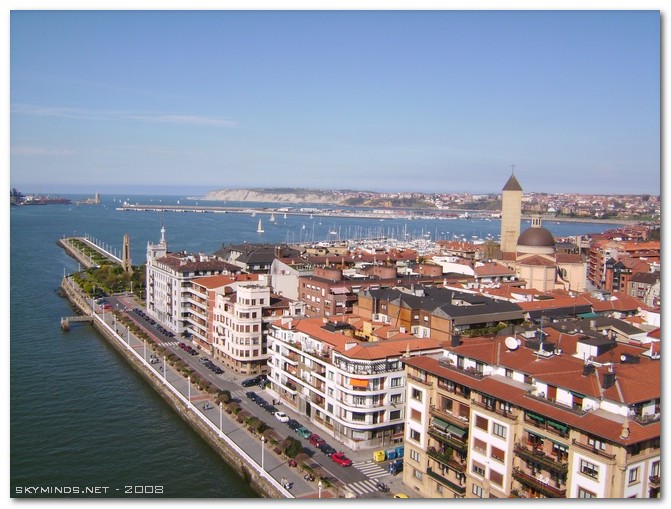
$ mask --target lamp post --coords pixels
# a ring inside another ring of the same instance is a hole
[[[264,463],[264,449],[265,451],[264,445],[266,440],[264,436],[261,436],[261,445],[262,443],[261,450],[261,467],[265,472]]]
[[[223,423],[222,418],[223,416],[222,411],[223,403],[220,401],[219,405],[220,411],[220,432],[223,432]]]
[[[167,375],[166,364],[166,356],[163,356],[163,370],[164,380],[167,380],[166,375]]]
[[[188,376],[188,400],[190,403],[191,387],[190,389],[191,382],[191,378],[192,377]]]
[[[146,340],[147,339],[143,340],[143,357],[146,363]]]
[[[323,486],[323,484],[321,480],[319,480],[318,485],[318,498],[321,499],[321,494]]]

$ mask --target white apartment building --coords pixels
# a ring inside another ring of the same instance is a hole
[[[147,248],[146,279],[146,303],[147,313],[165,327],[177,334],[183,333],[188,325],[189,308],[195,304],[186,300],[193,278],[205,276],[239,273],[238,268],[215,257],[202,254],[169,253],[165,235],[165,227],[161,227],[161,241],[157,244],[148,243]]]
[[[333,322],[320,318],[306,318],[299,320],[281,320],[272,325],[268,336],[270,389],[285,404],[308,417],[313,424],[351,449],[379,448],[402,442],[403,436],[406,379],[401,358],[442,351],[439,343],[431,338],[418,338],[402,332],[388,339],[367,342],[355,327],[346,322]]]
[[[267,340],[269,324],[281,318],[300,317],[304,314],[304,303],[296,301],[292,301],[272,293],[266,275],[258,275],[258,282],[241,282],[232,287],[228,287],[228,291],[216,294],[213,311],[214,316],[213,321],[212,345],[215,358],[222,360],[228,367],[241,374],[257,374],[267,372],[267,363],[268,357]]]

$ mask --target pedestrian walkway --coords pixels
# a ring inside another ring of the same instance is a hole
[[[378,491],[377,485],[377,481],[372,480],[368,480],[355,482],[347,484],[346,488],[354,492],[357,496],[366,494],[367,493],[373,493]]]
[[[179,341],[162,341],[161,345],[162,344],[164,346],[177,346],[179,345]]]
[[[371,460],[360,462],[354,462],[352,466],[363,473],[371,479],[374,479],[388,475],[388,472],[379,465],[375,463]]]

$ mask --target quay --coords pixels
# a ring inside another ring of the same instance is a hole
[[[93,316],[73,316],[71,317],[62,317],[60,323],[62,329],[66,331],[70,329],[70,324],[73,322],[77,323],[78,322],[84,322],[93,323]]]
[[[92,255],[86,253],[74,245],[75,241],[81,243],[91,251],[115,264],[121,264],[123,261],[110,251],[108,246],[101,246],[88,236],[79,236],[65,237],[65,236],[58,240],[58,245],[63,248],[66,252],[86,268],[94,267],[98,265],[93,259]]]
[[[78,286],[68,277],[63,277],[61,284],[61,289],[70,301],[82,314],[82,318],[88,318],[94,327],[128,363],[135,371],[143,377],[171,408],[219,454],[258,494],[265,498],[295,498],[293,494],[282,486],[273,476],[247,453],[250,449],[249,444],[239,445],[228,436],[232,431],[226,433],[203,415],[193,403],[198,400],[198,390],[189,386],[184,388],[188,391],[188,398],[174,386],[179,384],[183,385],[187,383],[182,376],[167,368],[161,373],[147,361],[142,352],[142,343],[134,346],[131,341],[131,334],[128,329],[126,340],[100,316],[93,311],[89,301]],[[167,382],[168,371],[171,371],[171,376],[179,381],[174,385]],[[248,442],[252,441],[252,437],[246,437]],[[240,429],[236,422],[235,430]],[[107,313],[109,318],[113,313]],[[266,447],[262,442],[260,447]]]

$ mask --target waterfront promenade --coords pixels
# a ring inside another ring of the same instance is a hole
[[[289,466],[288,458],[277,454],[269,443],[262,442],[259,436],[251,432],[220,406],[214,403],[213,396],[201,391],[163,359],[155,357],[150,345],[137,337],[116,318],[114,313],[101,311],[97,313],[92,312],[92,300],[83,293],[72,280],[66,277],[63,281],[62,287],[72,302],[81,310],[92,317],[95,328],[121,352],[128,361],[164,398],[182,418],[186,421],[228,462],[263,496],[273,498],[335,498],[339,497],[390,498],[394,493],[407,492],[402,485],[402,476],[384,475],[383,481],[391,488],[389,493],[378,492],[374,487],[377,481],[373,479],[347,483],[337,479],[340,467],[330,462],[321,466],[313,460],[307,462],[318,471],[322,471],[333,486],[320,489],[317,482],[305,480],[299,468]],[[375,470],[379,479],[382,469],[371,461],[373,451],[353,451],[345,450],[346,454],[362,469]],[[265,421],[282,435],[291,435],[290,431],[255,405],[240,401],[246,410]],[[239,400],[244,392],[236,376],[227,372],[218,384],[220,388],[230,390],[234,398]],[[117,296],[121,309],[130,309],[136,305],[131,296]],[[281,408],[291,417],[308,426],[304,416],[297,415],[289,409]],[[280,485],[283,478],[292,484],[288,491]],[[140,325],[133,312],[124,314]],[[264,396],[270,396],[257,389]]]

